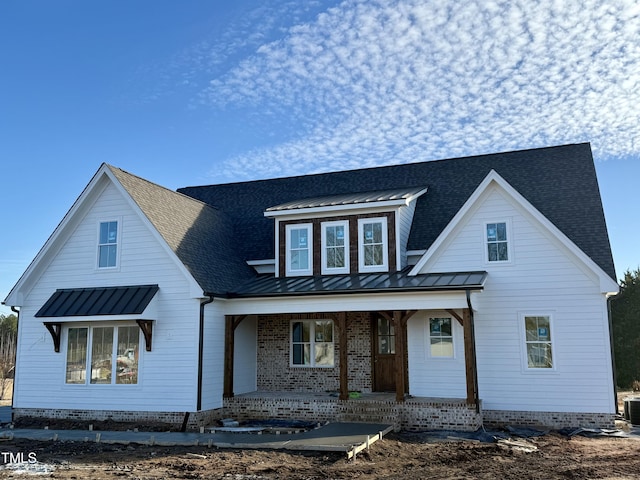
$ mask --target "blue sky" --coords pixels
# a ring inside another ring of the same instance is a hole
[[[436,159],[587,141],[592,143],[618,276],[640,265],[640,220],[635,200],[640,167],[640,6],[636,1],[484,0],[440,0],[336,1],[256,0],[215,1],[117,0],[4,0],[0,5],[0,142],[2,235],[0,241],[0,295],[3,299],[103,161],[170,188]]]

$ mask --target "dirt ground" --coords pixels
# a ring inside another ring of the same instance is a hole
[[[77,442],[33,442],[21,440],[0,441],[0,478],[27,478],[36,472],[38,478],[73,479],[224,479],[228,480],[263,479],[516,479],[640,479],[640,438],[590,438],[575,436],[570,438],[554,433],[512,442],[486,443],[447,440],[427,443],[427,434],[391,434],[372,445],[369,451],[360,453],[355,460],[347,460],[344,454],[320,452],[288,452],[276,450],[242,450],[199,447],[167,447],[132,445],[127,446]],[[10,463],[12,459],[25,458],[26,463]],[[115,425],[95,425],[96,429]]]
[[[523,452],[519,447],[493,443],[457,442],[425,443],[422,435],[391,434],[351,461],[341,454],[246,450],[220,450],[203,447],[174,447],[122,446],[74,442],[49,442],[7,441],[0,443],[3,456],[10,452],[37,459],[37,463],[29,466],[41,478],[72,479],[104,479],[123,478],[146,479],[348,479],[633,479],[640,478],[640,439],[574,437],[570,439],[553,434],[527,440],[528,450]],[[8,469],[0,472],[0,478],[26,477],[28,473]]]

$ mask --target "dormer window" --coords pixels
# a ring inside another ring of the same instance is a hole
[[[287,275],[293,276],[300,275],[312,275],[313,271],[312,258],[312,223],[306,224],[291,224],[286,226],[286,269]]]
[[[342,274],[349,273],[349,232],[348,221],[341,221],[323,222],[321,225],[322,229],[321,248],[322,274]]]
[[[99,229],[98,262],[98,268],[115,268],[117,264],[118,225],[117,221],[100,222]]]
[[[359,255],[359,268],[360,272],[373,272],[388,271],[388,244],[387,221],[386,217],[368,218],[358,220],[358,232],[359,239],[358,243]]]

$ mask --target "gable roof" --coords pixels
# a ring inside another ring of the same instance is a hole
[[[214,207],[131,174],[121,169],[108,165],[109,169],[184,265],[206,293],[225,294],[238,282],[253,276],[253,271],[238,254],[235,248],[233,227],[226,214]]]
[[[615,281],[616,277],[590,144],[577,144],[407,164],[311,175],[215,185],[186,187],[177,191],[217,207],[228,215],[238,238],[243,240],[236,245],[243,260],[274,259],[274,221],[264,216],[264,211],[269,207],[321,197],[370,192],[374,190],[410,189],[419,185],[428,187],[427,192],[418,199],[407,247],[410,250],[427,250],[489,173],[494,170],[561,231]]]

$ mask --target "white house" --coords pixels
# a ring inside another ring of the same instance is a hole
[[[444,428],[475,429],[481,425],[612,426],[616,410],[607,301],[618,289],[590,146],[581,144],[288,178],[182,188],[176,193],[104,163],[4,301],[20,310],[13,415],[92,419],[190,421],[202,424],[220,417],[286,416],[319,420],[346,419],[384,421],[406,429]]]

